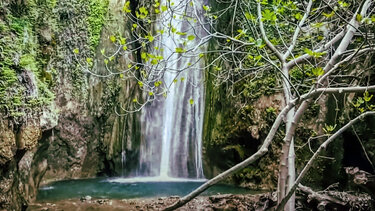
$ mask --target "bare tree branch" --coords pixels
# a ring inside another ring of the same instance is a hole
[[[320,153],[327,148],[328,144],[329,144],[346,130],[348,129],[354,124],[363,119],[367,116],[371,115],[375,115],[375,111],[370,111],[362,114],[353,119],[335,133],[324,142],[313,155],[305,166],[296,180],[295,183],[291,189],[287,194],[285,197],[278,206],[277,209],[278,211],[282,210],[285,204],[293,194],[297,188],[302,179],[310,168],[311,168],[313,163]]]

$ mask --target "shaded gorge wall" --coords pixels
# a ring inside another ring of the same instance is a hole
[[[124,18],[121,12],[124,1],[78,0],[56,1],[1,1],[0,20],[0,37],[2,50],[0,64],[0,78],[9,84],[1,83],[0,94],[14,98],[1,98],[0,157],[0,209],[12,209],[19,210],[35,199],[37,190],[40,184],[61,179],[84,178],[105,175],[125,175],[137,162],[139,113],[119,117],[115,112],[119,104],[123,104],[136,97],[139,93],[133,81],[120,79],[119,75],[103,78],[94,77],[77,64],[77,61],[84,61],[88,58],[93,58],[95,74],[106,74],[100,50],[105,47],[110,51],[114,44],[108,41],[109,35],[118,34],[129,37],[130,22]],[[114,68],[126,67],[130,54],[118,58],[109,65]],[[127,164],[123,166],[121,153],[124,148],[127,152]],[[23,58],[20,62],[11,58]],[[73,49],[79,49],[79,53],[75,54]]]

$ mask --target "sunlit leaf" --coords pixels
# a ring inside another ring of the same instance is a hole
[[[295,17],[297,20],[301,20],[303,17],[303,15],[301,13],[297,13],[296,15],[295,13]]]
[[[334,17],[332,16],[336,13],[333,11],[331,13],[327,13],[323,12],[322,14],[327,18],[329,18]]]
[[[313,75],[318,76],[320,76],[324,74],[324,70],[320,67],[316,67],[318,68],[312,68],[312,71]]]
[[[182,53],[187,52],[185,50],[179,47],[178,46],[175,50],[176,53]]]
[[[127,44],[126,43],[126,38],[121,38],[120,40],[120,44],[123,45]]]
[[[364,97],[363,98],[365,102],[368,102],[372,99],[373,95],[370,95],[368,91],[367,90],[364,94]]]
[[[357,14],[356,16],[356,20],[359,22],[361,22],[362,18],[362,15],[361,14]]]
[[[116,43],[116,37],[113,35],[110,36],[110,41],[114,43],[115,41]]]
[[[272,11],[268,9],[264,10],[266,11],[262,11],[263,20],[275,22],[273,21],[276,21],[277,18],[275,13]]]
[[[130,5],[130,1],[127,1],[124,6],[123,9],[124,12],[129,13],[132,11],[129,9]]]
[[[142,52],[141,54],[141,58],[144,59],[148,58],[147,57],[147,53],[146,52]]]
[[[177,35],[181,35],[182,36],[188,34],[184,32],[176,32]]]

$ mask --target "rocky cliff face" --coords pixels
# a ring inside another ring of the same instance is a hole
[[[122,15],[121,10],[125,1],[78,0],[56,1],[52,0],[40,1],[17,1],[9,0],[1,2],[0,17],[0,75],[1,79],[0,90],[1,99],[0,106],[1,111],[0,134],[0,209],[21,210],[31,201],[35,200],[39,184],[54,180],[91,177],[102,175],[119,175],[128,173],[123,171],[121,151],[126,149],[128,157],[135,156],[138,137],[138,114],[123,116],[115,115],[117,105],[126,103],[129,97],[133,98],[139,94],[131,81],[123,80],[118,75],[102,78],[94,77],[85,71],[78,61],[84,65],[87,58],[92,58],[94,65],[93,70],[97,74],[106,74],[103,59],[100,55],[101,48],[112,49],[113,45],[108,38],[115,33],[126,34],[130,24]],[[127,58],[119,58],[111,64],[115,68],[126,67]],[[79,49],[79,54],[74,53],[74,49]]]

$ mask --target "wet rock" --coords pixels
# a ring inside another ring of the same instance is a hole
[[[15,153],[16,145],[15,136],[12,130],[10,130],[6,124],[7,124],[7,122],[4,122],[0,123],[0,166],[4,165],[4,164],[12,159]]]
[[[40,125],[29,125],[25,126],[22,126],[20,130],[16,135],[16,140],[17,148],[19,149],[23,149],[30,150],[36,146],[41,136],[41,130],[39,126]]]
[[[81,202],[90,201],[91,201],[92,197],[88,195],[87,196],[81,197],[80,200]]]
[[[40,128],[44,131],[49,130],[58,125],[58,113],[56,107],[56,106],[53,102],[53,104],[43,109],[41,113],[40,120]]]

